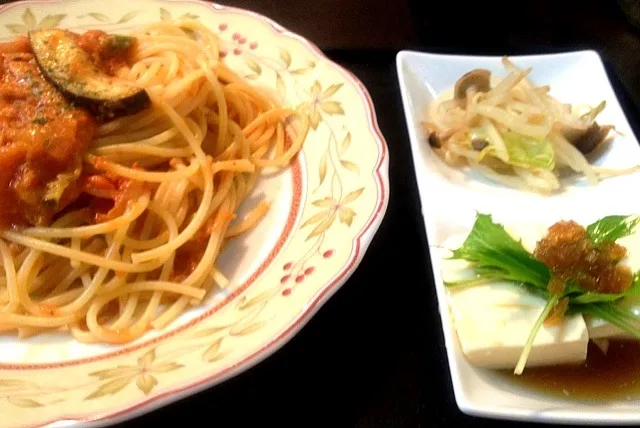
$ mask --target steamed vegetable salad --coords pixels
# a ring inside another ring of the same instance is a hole
[[[506,58],[502,59],[508,75],[494,84],[489,70],[475,69],[462,76],[451,91],[444,94],[431,105],[427,120],[422,123],[429,145],[448,163],[455,166],[468,165],[501,184],[516,188],[548,193],[560,188],[559,176],[564,168],[584,175],[594,185],[603,177],[631,172],[636,169],[615,171],[591,165],[585,156],[594,151],[608,136],[613,129],[611,125],[600,126],[595,119],[607,105],[604,101],[594,107],[576,107],[560,102],[551,96],[549,86],[536,86],[528,80],[531,68],[520,70]]]

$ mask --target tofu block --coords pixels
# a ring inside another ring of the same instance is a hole
[[[514,369],[532,329],[545,304],[544,300],[528,293],[518,285],[506,282],[493,282],[486,284],[447,290],[448,300],[451,315],[461,349],[468,361],[475,366],[498,369]],[[542,326],[537,335],[525,367],[580,363],[586,359],[587,347],[589,338],[586,324],[581,314],[565,318],[563,324],[556,326]],[[446,252],[440,262],[443,281],[448,282],[473,278],[474,273],[465,260],[445,260],[451,254]],[[448,248],[455,248],[462,243],[458,236],[444,244]]]
[[[490,284],[451,291],[449,295],[449,304],[460,346],[471,365],[490,368],[514,369],[532,329],[545,304],[544,300],[530,295],[516,285],[504,282],[498,282]],[[579,363],[586,359],[587,347],[589,338],[585,321],[581,315],[566,318],[562,325],[549,327],[543,325],[536,337],[525,367]]]

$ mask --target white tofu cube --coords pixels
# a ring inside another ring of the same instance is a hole
[[[451,291],[449,295],[449,304],[461,349],[472,365],[490,368],[499,368],[514,369],[531,331],[545,304],[544,300],[529,294],[517,285],[504,282],[500,282]],[[586,360],[587,346],[589,338],[586,325],[582,316],[578,315],[565,318],[562,324],[555,326],[542,326],[537,334],[525,367],[578,363]]]
[[[494,282],[489,284],[448,290],[448,302],[461,350],[472,365],[489,368],[514,369],[531,331],[545,304],[544,300],[531,294],[516,284],[504,282]],[[555,326],[542,326],[538,332],[525,367],[579,363],[586,359],[587,347],[589,338],[584,318],[580,315],[565,318],[562,324]],[[474,274],[468,263],[462,260],[441,260],[442,274],[444,282],[449,282],[472,278]],[[462,242],[459,236],[447,242],[445,246],[449,248],[457,248]]]

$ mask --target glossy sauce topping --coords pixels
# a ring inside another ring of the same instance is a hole
[[[603,293],[619,293],[628,289],[632,285],[633,275],[629,267],[618,263],[626,256],[626,249],[615,243],[607,242],[597,247],[593,245],[584,227],[573,221],[561,221],[550,227],[547,235],[537,243],[534,256],[549,268],[555,280],[551,280],[550,287],[562,287],[565,281],[571,279],[581,288],[585,290]],[[562,290],[549,290],[558,292]]]

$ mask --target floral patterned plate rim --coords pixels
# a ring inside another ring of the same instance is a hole
[[[181,320],[164,332],[153,333],[135,343],[120,347],[86,346],[55,336],[19,344],[17,339],[0,337],[3,354],[0,358],[0,426],[89,426],[106,425],[132,418],[222,382],[266,358],[292,338],[347,279],[360,262],[384,216],[389,199],[388,150],[377,123],[374,107],[366,88],[353,74],[327,59],[318,47],[268,18],[254,12],[198,0],[109,0],[28,0],[0,6],[0,40],[5,40],[35,28],[101,29],[125,32],[139,25],[186,16],[196,19],[220,35],[225,63],[252,83],[273,90],[284,103],[307,112],[312,126],[301,153],[291,167],[281,175],[266,180],[265,194],[276,199],[274,215],[247,238],[246,262],[229,263],[233,287],[217,294],[204,308]]]

